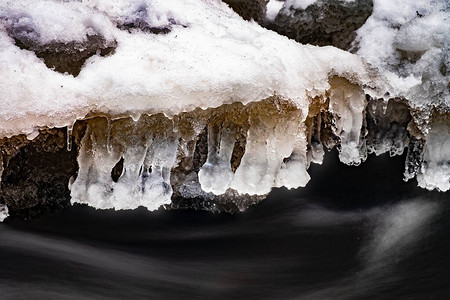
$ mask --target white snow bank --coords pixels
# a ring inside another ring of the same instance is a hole
[[[365,59],[387,77],[394,89],[409,100],[410,105],[420,111],[429,112],[432,106],[442,111],[449,111],[450,105],[450,93],[448,87],[450,83],[449,71],[450,67],[450,3],[446,0],[395,1],[388,0],[374,0],[373,13],[362,27],[357,32],[356,44],[359,48],[357,54]],[[424,128],[425,135],[429,128]]]
[[[116,116],[163,112],[169,115],[198,108],[216,107],[225,103],[238,102],[247,103],[260,100],[275,94],[292,101],[305,112],[309,104],[308,97],[324,93],[329,87],[328,78],[334,74],[347,78],[361,86],[381,86],[380,82],[374,83],[365,64],[356,56],[331,47],[303,46],[262,28],[254,23],[242,21],[228,6],[219,1],[174,0],[146,1],[132,1],[130,5],[124,5],[122,1],[96,1],[79,2],[43,1],[15,1],[0,5],[0,136],[10,136],[22,133],[32,134],[40,127],[62,127],[68,125],[92,112]],[[117,48],[115,53],[107,57],[96,55],[89,58],[78,76],[57,73],[49,68],[31,51],[18,49],[10,33],[25,34],[36,43],[83,41],[87,35],[99,34],[108,41],[117,40]],[[165,35],[158,35],[135,30],[119,30],[117,26],[135,18],[154,26],[170,26],[171,32]]]

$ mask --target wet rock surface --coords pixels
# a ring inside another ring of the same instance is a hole
[[[352,1],[330,0],[320,0],[304,8],[297,7],[290,1],[286,1],[284,5],[273,22],[269,22],[266,26],[280,34],[284,35],[301,43],[322,46],[326,46],[331,45],[346,50],[350,48],[356,36],[355,31],[364,24],[372,13],[373,5],[372,0],[358,0]]]
[[[42,45],[22,37],[19,35],[14,38],[16,45],[21,49],[32,51],[36,54],[36,56],[42,59],[48,68],[60,73],[67,73],[76,77],[81,71],[84,64],[87,59],[94,55],[107,56],[112,54],[117,46],[117,42],[108,42],[102,37],[97,35],[87,36],[85,42],[54,42]]]
[[[70,203],[70,192],[68,188],[69,179],[77,173],[77,150],[67,151],[67,138],[65,129],[51,129],[42,131],[38,137],[31,141],[27,140],[25,136],[21,136],[10,139],[2,139],[0,148],[3,156],[4,171],[2,175],[0,194],[0,202],[7,205],[11,216],[18,216],[24,218],[29,218],[49,210],[61,209]]]
[[[259,23],[263,22],[265,18],[267,7],[266,7],[269,0],[222,0],[226,3],[245,20],[250,20],[252,19]]]

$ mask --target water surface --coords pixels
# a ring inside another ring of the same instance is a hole
[[[312,180],[307,188],[294,191],[278,190],[272,193],[266,201],[240,214],[218,214],[189,210],[147,212],[144,208],[133,211],[97,211],[88,207],[78,205],[31,220],[9,219],[0,225],[0,299],[445,299],[450,297],[450,265],[448,255],[450,251],[450,228],[448,194],[428,192],[415,188],[415,183],[404,183],[401,178],[403,158],[373,157],[361,167],[347,167],[337,163],[334,151],[327,156],[324,165],[311,167]]]

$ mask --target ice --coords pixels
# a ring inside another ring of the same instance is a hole
[[[0,204],[0,222],[3,222],[9,215],[8,207],[6,205],[2,204]]]
[[[450,49],[450,9],[449,2],[444,0],[426,1],[397,1],[375,0],[373,13],[367,21],[357,32],[358,36],[354,44],[357,54],[365,59],[385,76],[391,85],[390,94],[407,100],[413,121],[407,126],[411,138],[405,170],[405,179],[409,179],[417,175],[419,186],[429,189],[448,190],[449,171],[445,166],[449,156],[445,151],[446,147],[438,147],[446,144],[448,137],[447,117],[450,106],[450,61],[449,57]],[[403,133],[396,130],[397,134],[389,139],[398,145],[393,150],[386,139],[383,143],[384,147],[378,148],[370,146],[370,151],[381,153],[390,149],[395,154],[402,153],[405,141]]]
[[[368,102],[366,117],[366,125],[368,133],[366,137],[368,153],[372,153],[379,155],[388,152],[391,156],[403,154],[404,150],[410,143],[409,135],[407,128],[411,121],[411,116],[410,109],[405,101],[397,99],[391,99],[387,101],[380,99],[379,100],[371,99]]]
[[[444,192],[450,190],[450,116],[446,115],[436,120],[432,123],[430,133],[428,134],[425,146],[421,168],[417,176],[418,185],[429,190],[436,189]]]
[[[217,195],[223,194],[230,186],[230,184],[233,179],[234,175],[231,169],[231,162],[232,154],[235,142],[235,134],[230,127],[222,128],[219,133],[218,127],[209,125],[208,128],[208,155],[207,160],[200,170],[198,176],[202,189],[206,192],[211,192]]]
[[[89,122],[87,130],[83,139],[78,158],[79,170],[77,177],[71,186],[72,203],[86,203],[96,208],[134,209],[140,206],[146,207],[150,210],[157,210],[161,205],[170,203],[172,192],[170,180],[170,173],[175,162],[178,146],[178,140],[170,134],[163,134],[159,131],[147,132],[152,127],[149,123],[156,122],[160,120],[149,120],[144,117],[136,123],[130,118],[112,122],[104,118],[95,119]],[[123,158],[123,169],[116,182],[112,179],[112,172]]]
[[[114,207],[113,188],[114,183],[111,177],[111,171],[120,159],[121,155],[120,151],[111,151],[107,146],[107,119],[93,120],[88,126],[84,135],[78,157],[79,170],[76,179],[71,186],[71,192],[72,202],[88,203],[94,207],[106,209]]]
[[[282,119],[270,117],[270,111],[260,111],[256,115],[251,115],[249,120],[250,126],[247,135],[247,142],[245,152],[231,184],[232,188],[244,194],[257,195],[262,195],[266,194],[275,186],[285,186],[289,188],[295,188],[301,186],[305,186],[309,180],[309,176],[306,170],[306,138],[301,123],[301,111],[294,111],[284,115]]]
[[[235,198],[239,195],[265,195],[274,187],[295,188],[306,185],[310,178],[307,172],[307,143],[305,133],[306,128],[302,123],[302,112],[291,103],[272,97],[261,102],[251,103],[246,106],[235,104],[207,110],[198,109],[192,112],[182,114],[171,119],[161,115],[144,115],[136,122],[129,118],[111,120],[104,117],[99,117],[88,120],[78,157],[79,171],[75,180],[70,186],[73,203],[85,203],[97,208],[131,209],[141,206],[154,210],[165,204],[170,204],[173,193],[190,198],[212,199],[216,196],[223,196]],[[207,149],[203,149],[202,135],[205,129]],[[202,150],[206,158],[202,164]],[[207,127],[201,131],[202,125]]]
[[[341,162],[350,165],[358,165],[366,159],[365,149],[361,149],[362,140],[361,133],[364,117],[363,112],[366,106],[366,100],[365,95],[362,89],[356,85],[352,84],[346,80],[341,78],[334,78],[331,82],[330,107],[330,112],[334,115],[336,124],[335,133],[340,139],[340,144],[339,157]]]
[[[141,205],[150,209],[151,210],[155,210],[164,204],[168,204],[171,202],[172,190],[170,179],[170,173],[175,162],[177,151],[177,141],[170,138],[161,138],[153,141],[152,146],[146,158],[146,162],[143,166],[151,166],[145,171],[148,172],[144,175],[143,182],[144,180],[143,196],[141,201]]]
[[[4,204],[0,203],[0,222],[2,222],[9,216],[8,211],[8,207]],[[1,176],[3,172],[3,157],[0,151],[0,192],[1,190]]]

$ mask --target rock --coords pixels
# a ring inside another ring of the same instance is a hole
[[[244,19],[246,20],[250,20],[252,19],[259,23],[264,22],[267,8],[266,7],[269,0],[223,0],[223,2],[227,3],[230,7]]]
[[[273,23],[266,24],[268,28],[297,41],[304,44],[311,44],[321,46],[331,45],[341,49],[348,50],[356,36],[355,31],[363,25],[372,12],[373,5],[372,0],[357,0],[353,1],[331,0],[319,0],[305,8],[296,7],[292,1],[286,1]]]

